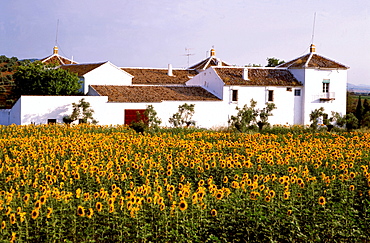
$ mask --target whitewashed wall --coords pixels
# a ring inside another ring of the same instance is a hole
[[[229,104],[228,110],[230,115],[235,115],[237,112],[235,108],[237,107],[242,108],[246,103],[249,107],[251,99],[257,102],[256,108],[262,109],[262,108],[266,107],[266,103],[268,103],[268,90],[274,90],[274,101],[269,103],[274,103],[276,106],[278,108],[272,111],[273,116],[269,116],[269,124],[287,124],[291,125],[294,124],[294,117],[301,114],[295,114],[295,102],[299,102],[299,98],[294,97],[294,90],[292,87],[292,91],[287,91],[287,87],[279,86],[228,86],[224,88],[224,93],[223,100]],[[232,90],[238,90],[238,101],[233,103],[232,99]]]
[[[213,128],[211,127],[227,126],[228,117],[226,111],[223,107],[223,102],[219,101],[211,101],[207,102],[199,101],[195,102],[191,101],[170,101],[158,103],[108,103],[108,97],[104,96],[22,96],[13,107],[11,111],[7,110],[1,110],[0,113],[1,116],[0,121],[2,125],[17,124],[17,125],[38,124],[46,124],[49,119],[56,119],[58,123],[63,123],[63,117],[72,113],[72,103],[77,103],[83,98],[90,103],[91,107],[95,112],[93,116],[101,125],[111,125],[124,124],[125,109],[146,109],[148,105],[152,105],[157,112],[162,121],[162,126],[170,126],[168,121],[171,116],[178,111],[178,106],[185,103],[190,104],[195,104],[195,113],[193,119],[198,127]],[[17,119],[17,114],[19,114]]]
[[[191,86],[201,86],[219,98],[222,99],[223,95],[223,88],[225,84],[224,83],[212,67],[198,74],[190,80],[186,82],[186,85]]]
[[[16,105],[12,108],[13,113],[20,112],[20,118],[19,122],[14,120],[13,123],[22,125],[29,124],[46,124],[49,119],[57,119],[58,124],[63,122],[63,117],[72,113],[72,103],[77,103],[83,98],[90,103],[92,108],[95,110],[95,114],[101,118],[107,115],[103,104],[107,101],[107,97],[102,97],[74,96],[21,96]],[[16,106],[19,103],[19,110]]]
[[[111,63],[107,62],[95,69],[85,74],[83,78],[84,83],[83,84],[83,92],[86,94],[88,91],[88,86],[91,85],[131,85],[133,76],[122,70]]]

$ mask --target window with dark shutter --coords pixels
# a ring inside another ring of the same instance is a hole
[[[270,102],[274,101],[274,91],[272,90],[268,90],[268,101]]]
[[[238,90],[232,90],[232,101],[234,102],[238,101]]]

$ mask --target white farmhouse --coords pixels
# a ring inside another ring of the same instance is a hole
[[[77,102],[83,98],[90,103],[95,112],[93,117],[103,125],[129,124],[136,116],[136,112],[143,112],[148,105],[152,105],[157,112],[162,121],[162,125],[169,126],[168,119],[178,110],[178,106],[186,103],[195,105],[195,114],[193,118],[197,126],[207,128],[227,126],[231,116],[236,114],[236,107],[242,107],[246,104],[250,104],[251,99],[257,101],[257,108],[263,108],[269,101],[277,106],[269,120],[270,124],[282,124],[286,125],[301,124],[310,124],[309,115],[312,110],[323,107],[328,114],[334,111],[344,115],[346,111],[346,101],[347,67],[337,62],[316,54],[313,44],[308,54],[283,64],[275,68],[259,67],[232,67],[217,57],[213,48],[209,57],[187,69],[173,69],[170,64],[167,69],[139,68],[119,68],[109,62],[90,64],[67,64],[59,67],[77,73],[83,83],[82,91],[86,96],[22,96],[11,109],[0,110],[0,124],[39,124],[51,122],[61,122],[64,116],[71,114],[73,102]]]

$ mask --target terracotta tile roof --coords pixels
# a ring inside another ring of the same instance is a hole
[[[243,79],[243,68],[235,68],[231,67],[227,68],[215,67],[214,69],[226,85],[236,85],[259,86],[303,86],[288,70],[284,69],[262,68],[248,68],[248,80]]]
[[[324,57],[317,54],[311,53],[310,53],[303,56],[282,64],[277,67],[294,68],[313,68],[344,69],[348,69],[349,67],[337,62]]]
[[[214,56],[211,56],[207,58],[198,63],[191,66],[187,69],[193,69],[201,71],[201,70],[205,70],[210,67],[213,66],[230,66],[230,65],[219,59]]]
[[[105,85],[92,85],[91,87],[97,91],[101,96],[108,96],[108,102],[126,102],[131,103],[150,102],[173,101],[221,101],[217,97],[213,95],[204,89],[200,87],[172,86],[127,86]]]
[[[74,64],[78,64],[78,63],[67,58],[61,56],[57,54],[54,54],[50,56],[42,59],[40,61],[46,64],[55,64],[59,65]]]
[[[82,76],[96,68],[102,65],[107,62],[101,62],[103,63],[87,64],[78,64],[64,65],[59,68],[61,68],[67,70],[71,71],[69,72],[77,73],[78,76]]]
[[[156,69],[134,68],[120,68],[123,70],[134,76],[132,83],[135,84],[185,84],[189,79],[198,73],[194,70],[179,70],[173,69],[173,76],[168,76],[168,69]]]

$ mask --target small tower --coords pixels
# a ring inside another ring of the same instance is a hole
[[[215,48],[214,50],[213,47],[210,51],[210,55],[211,57],[216,56]]]
[[[56,46],[54,46],[53,50],[53,54],[58,55],[58,47]]]
[[[316,52],[316,48],[314,44],[311,44],[310,47],[310,53],[312,53]]]

